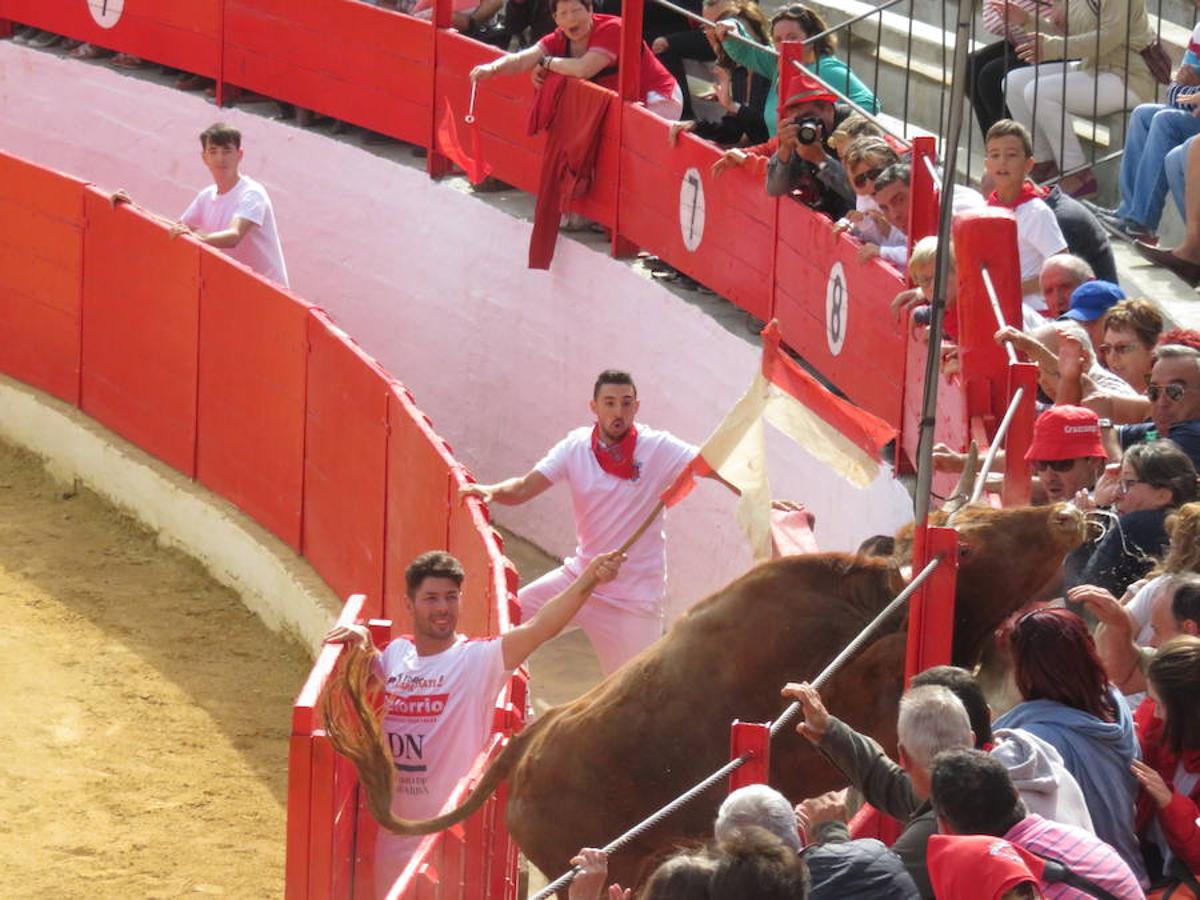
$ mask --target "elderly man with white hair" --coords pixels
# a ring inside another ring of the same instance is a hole
[[[719,843],[731,837],[740,829],[751,827],[764,828],[802,856],[810,873],[810,900],[915,900],[920,894],[901,860],[880,841],[873,839],[850,840],[844,824],[837,822],[814,823],[808,830],[808,847],[798,827],[799,821],[810,815],[815,819],[821,818],[817,808],[826,802],[826,796],[805,801],[794,812],[786,797],[768,785],[756,784],[734,790],[721,804],[714,827],[714,836]]]
[[[995,338],[998,343],[1010,343],[1039,366],[1039,384],[1043,392],[1057,404],[1080,405],[1080,393],[1086,396],[1096,393],[1117,397],[1139,398],[1138,391],[1118,376],[1099,365],[1091,339],[1084,327],[1071,320],[1058,320],[1045,323],[1024,332],[1008,326],[996,331]]]
[[[923,898],[934,898],[926,863],[926,845],[929,837],[937,831],[936,817],[930,803],[930,768],[933,758],[943,750],[974,747],[974,736],[966,709],[954,692],[937,684],[911,688],[901,697],[897,723],[899,765],[890,759],[874,740],[857,732],[827,712],[816,689],[806,684],[787,684],[782,693],[802,704],[805,720],[796,730],[813,744],[875,808],[903,823],[904,829],[891,849],[900,857]]]

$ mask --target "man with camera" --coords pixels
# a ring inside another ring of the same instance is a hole
[[[819,82],[804,73],[796,73],[790,82],[786,100],[782,103],[777,152],[769,159],[766,189],[769,195],[778,196],[793,192],[805,204],[838,220],[855,207],[855,198],[845,169],[828,142],[828,138],[850,111],[836,104],[836,97]]]

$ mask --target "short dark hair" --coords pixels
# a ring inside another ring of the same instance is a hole
[[[595,382],[593,392],[593,399],[597,398],[602,387],[606,385],[627,385],[633,388],[634,396],[637,397],[637,389],[632,377],[630,374],[624,371],[613,369],[609,369],[601,372]]]
[[[778,21],[789,20],[797,22],[809,39],[828,30],[828,25],[818,12],[800,3],[793,3],[777,10],[770,20],[771,30]],[[809,44],[817,58],[833,55],[836,49],[836,37],[832,34],[828,34]]]
[[[876,179],[874,188],[875,194],[897,182],[907,186],[911,183],[911,166],[907,163],[894,163],[885,168]]]
[[[437,550],[425,552],[411,562],[405,572],[406,594],[412,600],[420,586],[426,578],[433,577],[448,578],[461,588],[465,576],[465,572],[460,562],[450,554],[444,551]]]
[[[760,898],[764,900],[804,900],[810,893],[810,881],[807,866],[802,857],[767,830],[756,826],[747,826],[736,830],[717,845],[716,867],[711,880],[711,897],[717,900],[728,898]]]
[[[1122,461],[1128,461],[1141,480],[1156,488],[1165,488],[1171,490],[1171,506],[1178,506],[1197,499],[1197,475],[1195,466],[1191,459],[1179,446],[1168,438],[1134,445],[1126,451]]]
[[[958,697],[966,710],[975,739],[975,748],[980,749],[993,742],[991,723],[991,713],[982,689],[973,675],[965,669],[950,665],[942,665],[927,669],[915,676],[910,683],[910,687],[917,687],[927,685],[939,685],[947,688]]]
[[[567,0],[549,0],[549,12],[552,17],[555,13],[558,5]],[[590,12],[593,8],[593,0],[576,0]]]
[[[931,767],[931,802],[938,816],[945,820],[957,834],[983,834],[1001,837],[1027,816],[1027,811],[1004,763],[989,754],[978,750],[952,749],[936,754]]]
[[[1029,131],[1020,123],[1011,119],[1001,119],[993,124],[989,129],[985,138],[985,149],[987,143],[994,139],[1009,136],[1014,136],[1020,139],[1026,157],[1033,157],[1033,143]]]
[[[205,129],[200,135],[200,142],[203,149],[207,149],[209,145],[222,146],[231,146],[240,149],[241,145],[241,133],[239,129],[224,122],[218,122]]]
[[[1177,622],[1192,621],[1200,625],[1200,578],[1190,574],[1180,579],[1172,600],[1172,616]]]

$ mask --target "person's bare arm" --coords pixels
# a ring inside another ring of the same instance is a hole
[[[535,44],[519,52],[506,54],[488,63],[474,67],[470,72],[470,78],[474,81],[484,80],[499,75],[516,74],[533,70],[545,55],[545,49],[539,44]]]
[[[171,228],[171,237],[186,233],[204,243],[215,248],[231,248],[236,247],[251,229],[257,227],[256,223],[244,218],[235,217],[229,227],[221,231],[206,233],[201,232],[183,223],[178,223]]]
[[[523,476],[510,478],[496,484],[467,484],[459,490],[460,499],[469,496],[477,496],[487,504],[494,501],[504,505],[520,505],[542,494],[552,486],[552,482],[536,469]]]
[[[1129,613],[1108,590],[1094,585],[1081,585],[1067,591],[1067,600],[1084,604],[1096,617],[1099,623],[1094,635],[1097,652],[1110,682],[1124,693],[1134,693],[1145,689],[1145,680],[1139,666],[1139,651],[1134,639],[1134,623]]]
[[[589,50],[582,56],[577,58],[561,57],[552,57],[547,60],[547,70],[564,76],[580,78],[586,80],[591,78],[615,62],[610,54],[596,50]]]
[[[574,616],[596,587],[615,578],[624,559],[623,555],[618,550],[595,557],[580,575],[567,589],[544,605],[530,620],[505,633],[501,639],[504,666],[509,669],[516,668],[535,650],[543,643],[558,634]]]

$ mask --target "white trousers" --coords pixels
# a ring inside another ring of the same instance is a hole
[[[1126,88],[1120,75],[1112,73],[1092,73],[1082,71],[1079,62],[1050,62],[1012,70],[1007,75],[1005,85],[1006,102],[1015,120],[1029,128],[1033,137],[1035,161],[1057,159],[1060,171],[1065,171],[1085,165],[1086,158],[1072,126],[1071,113],[1079,114],[1090,118],[1107,115],[1132,107],[1140,101],[1136,94]],[[1064,103],[1066,113],[1064,130]]]
[[[661,609],[651,610],[631,609],[618,601],[593,596],[587,600],[568,626],[582,628],[589,639],[599,659],[603,673],[607,676],[662,635],[664,628],[664,617]],[[561,567],[544,575],[519,591],[518,597],[522,610],[522,621],[527,621],[547,602],[565,590],[575,578]]]

